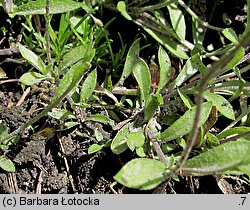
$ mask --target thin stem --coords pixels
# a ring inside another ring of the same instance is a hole
[[[220,142],[221,144],[232,141],[236,141],[240,138],[242,138],[250,135],[250,131],[248,131],[248,132],[236,135],[236,136],[231,137],[220,140]]]
[[[164,162],[166,165],[167,166],[169,165],[169,161],[166,158],[163,151],[162,150],[158,142],[156,137],[150,129],[149,127],[151,122],[152,124],[153,119],[151,119],[145,129],[146,134],[152,143],[155,150],[160,160]]]
[[[145,27],[150,28],[148,29],[153,30],[162,34],[168,36],[172,37],[181,43],[182,45],[191,50],[194,48],[193,44],[192,44],[185,40],[181,40],[167,25],[165,25],[158,21],[148,13],[144,12],[144,13],[140,15],[140,18],[135,18],[137,19],[133,20],[136,24],[145,29]]]
[[[239,115],[236,120],[235,120],[222,131],[225,131],[231,128],[239,122],[242,118],[250,113],[250,106],[246,109],[248,110],[246,110]]]
[[[177,2],[177,0],[168,0],[166,1],[165,1],[161,3],[153,5],[142,7],[144,8],[136,8],[135,10],[139,13],[141,13],[147,11],[152,11],[160,9],[165,7],[175,2]]]
[[[211,25],[207,22],[205,22],[201,19],[187,6],[182,0],[178,0],[179,5],[180,5],[194,18],[205,27],[218,31],[222,31],[224,29],[222,28],[216,27]]]
[[[51,54],[50,47],[51,43],[50,38],[50,2],[51,4],[50,0],[46,0],[46,14],[45,18],[46,22],[46,33],[45,31],[46,40],[47,56],[48,64],[52,63],[51,62]]]
[[[199,124],[201,112],[201,108],[203,100],[203,94],[207,87],[209,81],[213,78],[219,75],[222,71],[221,71],[233,57],[236,52],[242,47],[248,44],[250,40],[250,31],[246,31],[248,32],[243,37],[240,43],[231,51],[227,54],[225,55],[209,69],[209,73],[203,78],[201,78],[199,85],[200,85],[199,89],[199,93],[197,97],[197,104],[196,102],[197,107],[194,121],[192,130],[188,137],[187,142],[187,144],[182,153],[181,156],[175,166],[170,170],[169,175],[171,177],[182,167],[188,158],[189,155],[195,143],[198,134],[199,128]]]

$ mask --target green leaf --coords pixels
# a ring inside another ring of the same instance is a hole
[[[90,67],[91,66],[89,62],[88,64],[87,62],[85,63],[76,65],[72,67],[71,68],[64,76],[59,85],[51,101],[51,104],[58,101],[60,98],[64,98],[75,86],[81,79],[85,71],[87,71]]]
[[[1,137],[2,139],[7,137],[8,133],[8,128],[2,123],[0,123],[0,143],[3,143],[1,141]],[[1,108],[0,107],[0,112],[2,112]]]
[[[140,44],[140,39],[136,39],[132,44],[127,54],[125,63],[122,74],[119,81],[118,82],[116,86],[119,85],[123,85],[123,84],[125,80],[132,72],[132,70],[137,62],[138,62],[139,53],[140,49],[139,42]]]
[[[194,67],[200,71],[203,77],[204,76],[208,73],[208,67],[204,65],[201,59],[201,57],[199,53],[197,53],[191,57],[191,61]]]
[[[209,131],[206,135],[206,141],[208,146],[212,146],[212,147],[220,145],[220,143],[217,137],[211,133]]]
[[[51,77],[47,77],[39,73],[35,72],[26,72],[28,73],[24,73],[20,78],[20,82],[25,85],[30,85],[30,86],[35,84],[39,84],[42,81],[48,79],[52,79]]]
[[[132,20],[132,19],[128,13],[127,13],[126,9],[126,5],[124,1],[119,1],[117,5],[117,8],[120,13],[128,20]]]
[[[133,69],[133,74],[138,84],[140,89],[141,99],[142,102],[145,101],[143,102],[147,101],[150,93],[151,85],[151,75],[148,67],[146,63],[143,59],[139,58],[135,64],[134,68]]]
[[[147,152],[145,148],[143,147],[138,147],[140,148],[136,148],[136,154],[140,157],[146,157],[147,156]]]
[[[81,90],[80,98],[80,102],[85,102],[89,99],[93,92],[96,86],[97,78],[97,73],[96,69],[92,71],[87,77],[83,83]]]
[[[21,6],[15,7],[13,9],[13,14],[16,15],[27,15],[42,14],[46,14],[46,1],[44,0],[39,0],[35,1],[29,1],[28,3],[20,5]],[[66,12],[73,11],[83,6],[84,4],[82,3],[70,0],[51,0],[50,7],[50,14],[55,14],[64,13]]]
[[[214,106],[216,106],[216,107],[221,114],[226,117],[232,120],[235,120],[234,110],[230,103],[223,97],[220,95],[213,93],[209,92],[205,92],[203,96],[207,101],[211,101]]]
[[[159,43],[167,49],[173,54],[179,58],[182,59],[188,59],[188,56],[181,45],[176,42],[176,41],[169,37],[151,29],[140,25],[141,26],[142,26],[145,31],[149,34]]]
[[[222,31],[222,32],[225,37],[233,43],[235,44],[233,45],[238,45],[239,41],[238,37],[234,30],[231,28],[227,28]]]
[[[66,109],[53,108],[51,111],[51,112],[48,113],[49,116],[59,120],[75,119],[76,119],[75,115],[71,112]]]
[[[115,180],[121,184],[127,187],[132,188],[143,190],[148,190],[154,188],[167,178],[164,175],[165,167],[164,163],[160,161],[147,158],[136,158],[125,164],[122,168],[114,177]]]
[[[129,132],[130,123],[129,125],[129,123],[127,124],[120,129],[114,138],[111,144],[111,149],[114,154],[120,154],[126,150],[127,150],[128,146],[127,145],[126,139],[127,141],[127,136]]]
[[[81,45],[74,48],[71,51],[64,55],[64,56],[61,63],[60,61],[59,70],[60,71],[62,71],[68,67],[69,67],[75,64],[80,61],[83,63],[86,62],[88,62],[93,59],[94,54],[95,52],[93,49],[92,51],[93,45],[92,43],[88,43],[90,44]]]
[[[67,122],[65,122],[64,125],[64,129],[63,130],[69,129],[76,126],[80,124],[79,122],[69,121]]]
[[[242,166],[239,166],[238,169],[243,173],[249,176],[250,178],[250,163]]]
[[[9,158],[4,155],[1,155],[0,158],[0,168],[2,168],[4,170],[8,172],[15,172],[15,167],[13,163]]]
[[[158,58],[160,69],[160,77],[158,85],[158,88],[156,93],[160,93],[165,86],[168,82],[170,78],[171,74],[171,62],[169,57],[165,50],[160,46],[159,50],[158,51]]]
[[[177,120],[168,128],[166,130],[162,132],[161,136],[161,140],[164,142],[170,141],[174,139],[178,138],[187,134],[192,131],[194,119],[196,111],[196,107],[192,107],[190,110],[186,111],[184,115],[182,116]],[[199,124],[199,127],[205,123],[210,113],[212,106],[213,105],[209,102],[207,102],[202,104],[201,116]]]
[[[167,8],[169,12],[171,23],[173,27],[173,28],[176,33],[181,39],[181,40],[185,40],[186,32],[186,27],[185,20],[184,16],[182,12],[177,6],[176,4],[171,4],[167,6]]]
[[[96,114],[88,116],[85,120],[88,121],[92,121],[99,122],[105,124],[113,125],[114,124],[113,120],[112,120],[108,117],[104,115],[100,114]]]
[[[186,62],[180,73],[178,75],[176,79],[174,80],[173,85],[177,87],[178,87],[182,84],[197,72],[198,70],[197,66],[193,63],[191,58],[189,58]]]
[[[92,154],[97,152],[101,150],[104,146],[105,145],[92,144],[88,149],[88,154]]]
[[[234,127],[227,130],[223,131],[217,135],[217,138],[220,140],[224,138],[229,137],[233,135],[237,135],[245,133],[250,131],[250,127],[240,126],[238,127]]]
[[[187,95],[184,90],[180,89],[178,89],[178,93],[180,96],[180,97],[187,108],[191,109],[194,105],[190,99]]]
[[[144,118],[144,123],[149,121],[154,115],[158,107],[159,103],[157,97],[153,95],[152,96],[150,95],[145,105]]]
[[[43,74],[45,75],[46,73],[46,67],[44,63],[41,58],[34,53],[30,50],[23,46],[22,44],[18,43],[19,48],[20,52],[23,57],[24,58],[33,66]]]
[[[241,47],[234,55],[234,56],[231,60],[223,69],[223,73],[233,68],[241,61],[245,54],[245,51],[243,47]]]
[[[145,138],[144,131],[142,130],[138,131],[134,131],[130,132],[127,136],[127,144],[130,150],[132,150],[132,151],[137,148],[142,147],[145,141]]]
[[[205,32],[204,27],[196,18],[192,17],[192,33],[193,41],[195,45],[202,45],[203,43],[204,36]]]
[[[95,54],[95,50],[91,47],[93,47],[93,44],[91,43],[89,44],[84,45],[86,48],[84,52],[84,57],[82,57],[85,62],[86,63],[78,63],[71,67],[66,73],[61,81],[51,101],[50,106],[53,106],[53,103],[57,103],[59,99],[60,100],[63,99],[80,81],[86,70],[87,71],[91,66],[90,62],[91,62]]]
[[[76,31],[80,34],[82,35],[86,33],[86,31],[84,30],[86,26],[85,27],[85,21],[86,21],[88,21],[86,18],[84,22],[83,20],[82,22],[83,18],[84,17],[78,17],[74,16],[70,18],[70,22],[74,29],[75,27],[76,29]],[[81,23],[80,24],[80,25],[77,24]]]
[[[221,173],[232,170],[239,170],[240,167],[243,167],[250,164],[250,142],[244,141],[240,141],[236,142],[229,142],[221,145],[199,155],[189,160],[184,164],[183,168],[196,169],[197,169],[197,172],[192,173],[192,175],[205,175],[203,174],[209,175],[207,174]]]

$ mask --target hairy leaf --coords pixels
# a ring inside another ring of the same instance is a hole
[[[205,152],[189,160],[184,164],[183,168],[188,169],[186,168],[193,169],[194,169],[192,175],[212,174],[217,173],[221,173],[232,170],[239,170],[240,167],[243,167],[250,164],[250,142],[246,141],[240,141],[236,142],[229,142],[221,145]]]
[[[128,146],[127,145],[126,139],[127,141],[127,136],[129,132],[129,128],[130,124],[129,123],[127,124],[120,129],[114,138],[111,144],[111,149],[114,154],[120,154],[126,150],[127,150]]]
[[[192,130],[194,119],[196,111],[196,107],[193,107],[187,111],[186,112],[186,113],[177,120],[168,128],[166,130],[162,132],[161,136],[161,140],[164,142],[165,142],[178,138],[187,134]],[[210,113],[212,106],[213,105],[209,102],[207,102],[202,104],[201,117],[199,124],[199,126],[203,125],[207,119]]]
[[[140,40],[141,39],[136,39],[132,44],[127,54],[125,63],[122,74],[119,81],[118,82],[116,86],[119,85],[123,85],[124,82],[127,77],[131,74],[133,69],[135,65],[138,61],[139,54],[140,48],[139,44]]]
[[[129,149],[133,151],[133,150],[142,146],[143,146],[143,145],[145,141],[145,137],[144,132],[143,130],[138,130],[140,131],[134,131],[130,132],[127,136],[127,144],[129,148]]]
[[[0,158],[0,168],[2,168],[4,170],[8,172],[15,172],[15,167],[13,163],[9,158],[4,155],[1,155]]]
[[[165,50],[160,46],[159,50],[158,51],[158,57],[160,69],[160,77],[158,86],[157,93],[160,93],[164,87],[168,82],[170,78],[171,74],[171,62],[169,57]]]
[[[94,53],[96,51],[92,50],[94,44],[90,43],[89,44],[81,45],[77,47],[74,48],[66,54],[64,56],[58,68],[59,68],[59,71],[61,71],[71,66],[80,61],[83,63],[93,59]]]
[[[85,102],[89,99],[93,92],[95,88],[97,80],[97,73],[96,69],[92,71],[87,77],[83,83],[81,90],[80,98],[80,102]]]
[[[121,184],[127,187],[139,189],[144,190],[148,190],[154,188],[167,178],[164,175],[165,167],[164,163],[160,161],[147,158],[136,158],[125,164],[122,168],[114,177],[115,180]]]
[[[169,12],[171,23],[174,30],[179,37],[183,40],[185,40],[186,32],[186,27],[185,20],[184,16],[182,12],[177,6],[177,5],[173,3],[173,4],[168,5],[167,8]]]
[[[231,137],[230,136],[242,134],[250,131],[250,127],[240,126],[238,127],[234,127],[227,130],[223,131],[217,135],[217,138],[220,140],[227,137]]]
[[[195,74],[198,70],[198,69],[194,62],[193,63],[191,58],[189,58],[186,62],[180,73],[179,73],[177,77],[174,81],[174,83],[173,81],[174,86],[178,87],[182,84],[188,79]]]
[[[47,77],[39,73],[35,72],[26,72],[28,73],[24,73],[20,78],[20,82],[25,85],[31,85],[29,86],[36,84],[37,84],[44,80],[49,79],[53,79],[49,77]]]
[[[29,1],[28,3],[20,5],[21,6],[15,7],[13,9],[13,14],[16,15],[28,15],[41,14],[45,14],[46,12],[46,0],[38,0],[34,1]],[[83,6],[85,4],[71,0],[51,0],[50,9],[50,14],[55,14],[69,12],[69,11],[73,11]]]
[[[221,114],[228,118],[232,120],[235,120],[235,117],[233,108],[229,102],[223,97],[220,95],[213,93],[209,92],[205,92],[204,94],[204,98],[208,101],[211,101],[213,104],[218,110]]]
[[[20,52],[23,57],[24,58],[33,66],[43,74],[45,75],[46,73],[46,67],[44,63],[41,58],[34,53],[30,50],[23,46],[22,44],[18,43],[19,48]]]
[[[135,65],[133,69],[133,73],[134,77],[135,77],[140,89],[141,97],[141,101],[147,101],[150,93],[151,85],[151,75],[149,71],[149,69],[147,65],[143,59],[139,58],[139,60],[138,58],[136,63],[135,61]]]

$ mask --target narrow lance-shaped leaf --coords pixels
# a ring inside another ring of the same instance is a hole
[[[186,113],[177,120],[168,128],[164,131],[162,132],[161,137],[162,142],[167,142],[185,135],[191,132],[192,128],[193,128],[193,124],[196,111],[196,107],[192,107],[190,110],[186,111]],[[199,127],[205,123],[210,113],[212,107],[212,103],[210,102],[205,102],[207,103],[203,103],[201,107],[201,115],[199,125]]]
[[[94,114],[92,115],[91,115],[85,118],[87,119],[84,120],[89,121],[93,121],[102,123],[107,124],[113,125],[111,124],[113,124],[113,120],[112,120],[108,117],[104,115],[100,114]]]
[[[71,66],[80,61],[85,62],[87,62],[93,58],[93,53],[91,53],[91,49],[93,48],[93,44],[91,43],[85,45],[81,45],[72,49],[71,51],[64,55],[64,56],[58,68],[59,68],[59,71],[61,71]]]
[[[137,60],[139,56],[140,46],[139,47],[140,39],[136,39],[138,40],[135,40],[129,49],[128,54],[127,54],[125,63],[122,74],[119,81],[118,82],[116,86],[119,85],[123,85],[124,82],[127,77],[131,74],[134,67],[137,62]]]
[[[144,121],[142,122],[146,123],[147,122],[152,118],[156,111],[159,104],[157,97],[154,95],[150,95],[148,98],[148,99],[145,105],[144,117]]]
[[[158,185],[167,178],[165,174],[164,175],[165,169],[165,165],[164,163],[160,161],[147,158],[138,158],[132,160],[124,165],[120,171],[114,176],[114,179],[121,184],[127,187],[132,188],[143,190],[147,190],[155,188]]]
[[[201,57],[199,53],[195,54],[193,57],[192,55],[191,61],[193,65],[193,66],[201,72],[203,78],[208,72],[208,67],[204,65],[201,59]]]
[[[20,78],[20,82],[25,85],[32,85],[37,84],[46,79],[53,79],[49,77],[47,77],[39,73],[35,72],[26,72],[28,73],[24,73]]]
[[[129,123],[127,124],[120,129],[114,138],[111,144],[111,149],[114,154],[120,154],[125,151],[128,147],[126,141],[127,136],[129,132],[129,128],[130,124]]]
[[[234,67],[241,61],[245,54],[245,51],[243,47],[241,47],[234,55],[230,62],[224,67],[222,71],[223,71],[223,73],[233,68]]]
[[[23,58],[24,58],[33,66],[43,74],[47,73],[46,72],[46,67],[44,63],[41,58],[34,53],[30,50],[23,46],[22,44],[18,43],[18,45],[21,55],[22,53]]]
[[[92,71],[87,77],[83,83],[81,90],[80,98],[80,102],[84,102],[88,100],[92,94],[95,88],[97,79],[97,73],[96,69]]]
[[[189,58],[186,62],[180,73],[178,75],[176,79],[174,80],[173,85],[177,87],[179,87],[184,82],[196,73],[198,70],[197,66],[193,63],[191,58]]]
[[[58,99],[63,97],[64,98],[72,89],[80,80],[84,73],[84,72],[90,68],[90,63],[84,63],[82,64],[76,65],[74,66],[68,71],[60,82],[60,83],[51,101],[51,103],[53,103],[58,100]]]
[[[222,32],[225,37],[229,40],[236,45],[237,45],[239,41],[238,38],[237,34],[235,32],[232,28],[227,28],[222,31]]]
[[[240,127],[234,127],[227,130],[223,131],[216,136],[219,140],[223,139],[224,138],[229,137],[233,135],[237,135],[245,133],[250,131],[250,127],[242,126],[238,126]],[[250,136],[248,137],[249,139],[250,137]]]
[[[192,175],[199,175],[221,173],[232,170],[238,170],[250,164],[250,142],[246,141],[240,141],[236,142],[229,142],[221,145],[203,153],[189,160],[184,164],[183,169],[190,169]]]
[[[149,69],[147,65],[143,59],[139,58],[135,64],[134,68],[133,69],[133,73],[134,77],[135,77],[140,89],[141,97],[141,98],[142,103],[144,101],[145,103],[148,99],[150,91],[151,85],[151,75],[149,71]]]
[[[179,58],[184,59],[188,59],[188,56],[181,45],[179,44],[174,40],[168,36],[162,34],[149,28],[142,26],[140,23],[136,22],[139,25],[150,35],[158,42],[173,54]]]
[[[13,8],[13,14],[16,15],[28,15],[41,14],[45,14],[46,12],[46,1],[44,0],[39,0],[35,1],[30,1],[27,3]],[[54,14],[63,13],[76,10],[77,9],[83,6],[84,10],[85,9],[89,7],[86,7],[86,4],[78,2],[71,0],[59,0],[61,1],[55,0],[51,0],[50,7],[50,14]]]
[[[69,70],[61,81],[56,91],[56,92],[51,100],[51,101],[47,107],[41,112],[21,127],[23,130],[37,121],[42,117],[44,116],[62,100],[66,97],[66,96],[75,86],[81,79],[84,72],[90,68],[91,64],[89,63],[85,63],[78,65],[73,68],[73,67]]]
[[[235,117],[233,108],[229,102],[223,97],[217,94],[209,92],[205,92],[204,94],[204,98],[208,101],[210,101],[212,102],[214,106],[216,106],[219,112],[226,117],[232,120],[235,120]]]
[[[160,46],[159,50],[158,51],[158,57],[160,69],[160,77],[158,86],[157,93],[160,93],[164,87],[168,82],[170,78],[171,72],[171,62],[169,57],[165,50]]]
[[[186,27],[185,20],[184,16],[182,12],[177,6],[174,2],[173,4],[168,5],[167,8],[169,12],[171,23],[174,30],[179,37],[183,40],[185,40],[186,32]]]

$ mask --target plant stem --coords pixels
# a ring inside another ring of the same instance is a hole
[[[184,164],[188,158],[189,155],[195,143],[199,130],[199,124],[201,112],[201,107],[203,100],[203,94],[206,89],[208,84],[211,79],[217,76],[221,73],[223,69],[233,57],[236,52],[242,47],[243,47],[249,43],[250,39],[250,31],[247,31],[243,37],[238,45],[231,51],[227,54],[225,55],[209,69],[208,74],[203,78],[201,78],[199,85],[199,93],[197,97],[197,103],[196,101],[197,108],[193,125],[193,128],[187,139],[187,144],[182,153],[181,156],[175,166],[171,169],[169,173],[169,177],[172,177]]]
[[[231,137],[220,140],[221,145],[222,144],[227,142],[234,141],[238,140],[240,138],[245,137],[250,135],[250,131],[249,131],[245,133],[244,133]]]
[[[51,4],[50,0],[46,0],[46,14],[45,18],[46,22],[46,33],[45,31],[46,40],[47,56],[48,64],[52,63],[51,62],[51,57],[50,44],[51,46],[50,37],[50,2]]]
[[[144,8],[135,8],[135,10],[139,13],[141,13],[147,11],[151,11],[155,10],[160,9],[169,5],[177,1],[178,0],[168,0],[166,1],[165,1],[161,3],[153,5],[142,7]]]
[[[224,29],[222,28],[216,27],[211,25],[207,22],[205,22],[198,17],[185,3],[181,0],[178,0],[179,5],[181,6],[194,18],[205,27],[218,31],[222,31]]]
[[[154,119],[153,117],[149,122],[145,129],[146,134],[152,143],[155,150],[160,160],[164,162],[167,167],[169,165],[169,161],[166,158],[163,151],[162,150],[160,146],[156,137],[150,129],[149,127],[151,122],[152,124]]]

